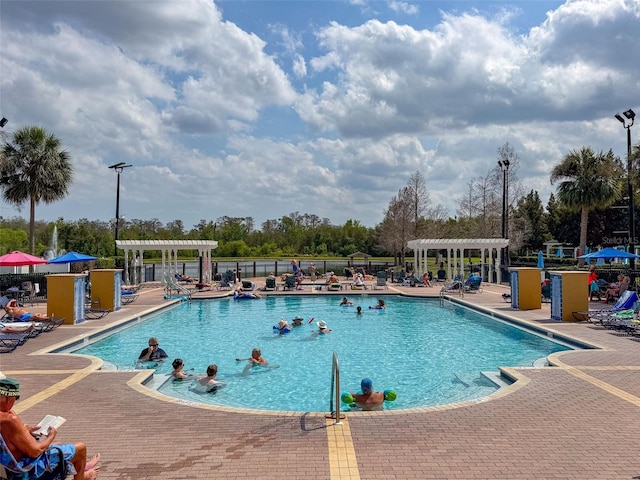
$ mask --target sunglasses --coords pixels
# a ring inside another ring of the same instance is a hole
[[[159,344],[149,344],[150,347],[155,347],[159,346]]]

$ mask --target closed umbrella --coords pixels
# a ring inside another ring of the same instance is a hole
[[[544,269],[544,256],[542,251],[539,251],[538,253],[537,268]]]
[[[46,264],[48,262],[42,258],[31,255],[23,252],[17,251],[13,251],[13,252],[0,256],[0,266],[22,266],[42,264]]]
[[[85,262],[97,260],[97,257],[87,255],[74,252],[69,252],[65,254],[50,260],[48,263],[53,264],[60,264],[80,262]]]
[[[559,247],[557,251],[556,256],[562,258],[564,257],[563,248],[561,247]]]

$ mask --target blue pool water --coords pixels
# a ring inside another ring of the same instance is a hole
[[[331,383],[332,355],[335,351],[339,357],[342,391],[358,390],[362,377],[371,377],[377,390],[394,389],[398,394],[396,402],[385,402],[385,409],[402,409],[445,404],[478,398],[494,392],[497,387],[479,372],[496,370],[501,366],[530,366],[538,359],[569,348],[458,306],[440,307],[436,300],[386,296],[387,310],[369,310],[367,306],[376,304],[377,297],[368,295],[351,295],[348,299],[363,307],[364,315],[356,316],[355,307],[339,307],[341,296],[272,296],[258,300],[234,300],[229,298],[185,303],[74,352],[98,356],[122,369],[138,368],[135,361],[151,336],[156,336],[170,358],[158,366],[158,373],[171,373],[171,360],[177,357],[183,358],[186,368],[202,374],[210,363],[218,364],[218,380],[227,382],[227,386],[215,394],[197,394],[189,390],[190,381],[169,382],[159,389],[162,393],[188,400],[218,405],[269,410],[307,411],[328,412]],[[246,362],[235,362],[236,357],[249,357],[254,346],[261,348],[263,357],[278,368],[254,369],[247,375],[241,375]],[[291,320],[296,314],[304,318],[304,325],[285,335],[274,334],[272,328],[281,316]],[[317,325],[307,323],[311,317],[326,321],[332,332],[326,335],[316,335]]]

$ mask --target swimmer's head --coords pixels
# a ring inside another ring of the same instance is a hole
[[[215,376],[217,373],[218,368],[216,364],[212,364],[207,367],[207,376]]]
[[[364,378],[361,382],[361,391],[366,394],[367,393],[371,393],[373,389],[372,380],[368,378]]]
[[[179,358],[176,358],[172,363],[172,367],[175,369],[180,368],[178,367],[183,366],[183,360]]]

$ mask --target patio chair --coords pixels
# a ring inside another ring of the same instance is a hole
[[[482,293],[483,289],[482,288],[482,277],[473,276],[468,278],[463,285],[464,292],[473,293]]]
[[[64,459],[63,452],[59,446],[53,444],[44,452],[36,458],[24,458],[19,461],[14,457],[8,448],[2,434],[0,434],[0,464],[4,470],[2,478],[6,478],[10,480],[66,480],[69,466]],[[52,468],[50,463],[55,463],[56,467]]]
[[[287,275],[289,276],[285,277],[285,282],[283,288],[285,290],[296,290],[297,286],[296,277],[292,275]]]
[[[387,280],[387,272],[383,271],[379,271],[376,275],[376,282],[374,286],[374,289],[381,288],[388,289]]]
[[[235,276],[233,271],[231,270],[227,270],[221,277],[220,283],[218,286],[219,291],[223,289],[228,290],[229,290],[233,289]]]
[[[264,291],[272,290],[277,290],[276,278],[272,277],[267,277],[266,279]]]
[[[0,353],[9,353],[16,349],[19,345],[19,340],[15,339],[7,338],[0,338]],[[2,478],[1,475],[0,478]]]
[[[437,276],[436,281],[439,282],[446,282],[446,271],[443,269],[439,269],[437,272]]]

